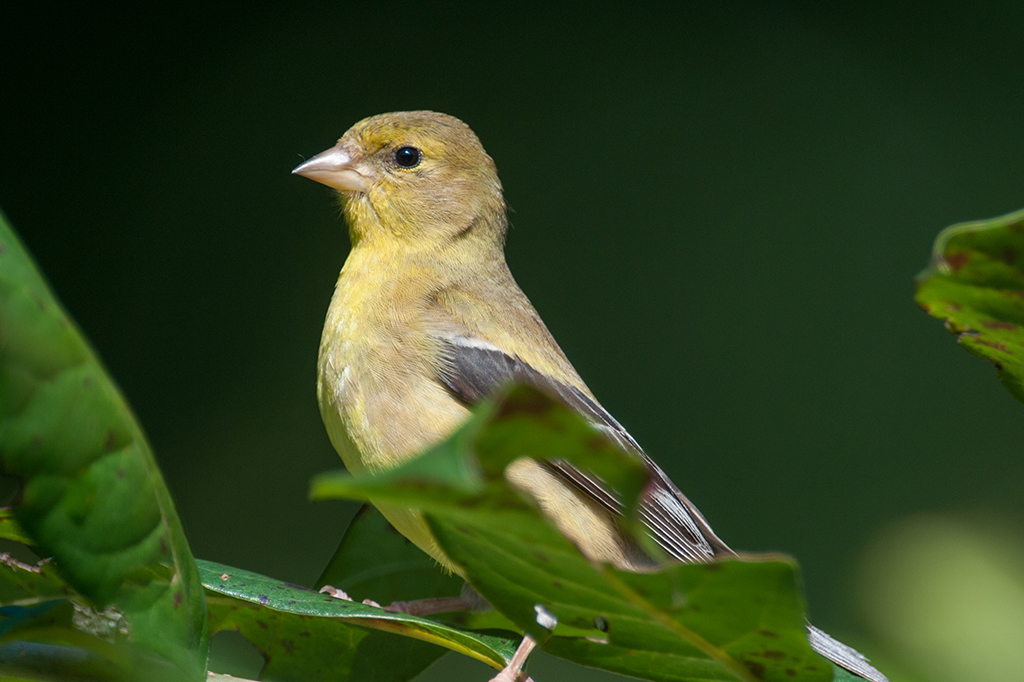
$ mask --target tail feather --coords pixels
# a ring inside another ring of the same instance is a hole
[[[811,646],[815,651],[845,669],[871,682],[889,682],[888,678],[869,663],[867,658],[854,649],[840,642],[814,626],[808,623],[808,639]]]

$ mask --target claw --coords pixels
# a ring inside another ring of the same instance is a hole
[[[324,585],[319,591],[320,593],[329,595],[335,598],[347,601],[353,601],[353,599],[344,591],[329,585]]]

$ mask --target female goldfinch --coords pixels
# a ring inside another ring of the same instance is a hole
[[[577,374],[508,270],[503,251],[507,227],[506,207],[495,165],[469,126],[446,114],[423,111],[382,114],[358,122],[330,149],[301,164],[293,172],[339,190],[353,246],[340,274],[328,312],[319,350],[318,401],[331,440],[350,472],[377,471],[393,467],[450,435],[467,417],[469,405],[512,380],[532,385],[560,398],[645,461],[652,477],[638,508],[650,535],[671,556],[683,562],[701,562],[735,554],[713,532],[701,514],[598,402]],[[614,495],[585,473],[565,463],[540,463],[524,457],[505,472],[510,481],[533,496],[542,510],[589,558],[627,570],[650,570],[653,560],[620,533],[613,519],[619,507]],[[378,508],[397,530],[451,571],[460,572],[435,541],[422,516],[415,510],[379,503]],[[861,655],[809,625],[809,639],[815,649],[838,664],[876,682],[887,682]],[[519,660],[505,674],[517,675]]]

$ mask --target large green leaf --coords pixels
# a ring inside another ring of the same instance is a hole
[[[916,301],[928,314],[945,321],[947,328],[956,335],[958,343],[971,353],[992,361],[1004,386],[1019,400],[1024,402],[1024,210],[992,219],[954,225],[943,230],[935,241],[930,268],[918,275]]]
[[[0,213],[0,470],[21,480],[22,488],[13,513],[41,556],[52,557],[57,571],[73,590],[100,611],[111,605],[126,622],[120,667],[139,679],[203,679],[209,643],[203,590],[181,526],[146,439],[114,383],[69,317],[65,313]]]
[[[462,630],[431,620],[388,611],[374,606],[337,599],[310,589],[285,583],[250,572],[199,560],[198,565],[204,584],[211,593],[208,597],[212,631],[234,629],[252,642],[268,661],[261,677],[285,682],[335,679],[400,681],[410,679],[445,652],[443,647],[478,659],[496,668],[502,668],[512,655],[517,643],[504,637]],[[396,634],[420,641],[401,640]]]
[[[504,615],[543,643],[550,652],[580,663],[651,680],[716,680],[831,681],[834,669],[808,646],[803,604],[795,564],[780,557],[697,565],[673,565],[652,574],[625,573],[591,563],[503,478],[504,467],[526,452],[571,461],[599,475],[631,507],[645,483],[644,465],[603,438],[571,410],[534,391],[520,388],[497,403],[484,404],[454,437],[397,469],[374,475],[325,474],[313,481],[313,497],[341,496],[404,504],[422,509],[446,553],[465,571],[474,587]],[[559,622],[552,633],[538,623],[538,609],[555,614]]]

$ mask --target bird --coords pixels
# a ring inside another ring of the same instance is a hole
[[[404,111],[371,116],[356,123],[331,148],[306,160],[291,172],[337,190],[352,245],[338,278],[326,317],[318,354],[317,399],[328,436],[350,473],[381,472],[402,464],[452,434],[469,416],[472,405],[510,383],[526,384],[552,394],[645,463],[650,479],[637,507],[646,532],[674,560],[691,564],[738,556],[715,534],[701,513],[599,402],[579,376],[512,275],[504,257],[508,211],[495,164],[469,126],[453,116],[430,111]],[[560,461],[542,462],[525,457],[508,466],[506,479],[534,498],[543,513],[590,559],[628,571],[652,570],[654,560],[621,531],[615,519],[620,507],[614,493],[586,472]],[[420,512],[388,503],[374,503],[392,526],[446,569],[466,578],[440,547]],[[814,649],[837,664],[873,682],[888,682],[861,654],[808,624],[808,640]],[[494,680],[514,681],[534,644],[527,634],[510,664]],[[483,599],[467,589],[435,610],[479,607]],[[390,607],[413,612],[406,602]]]

